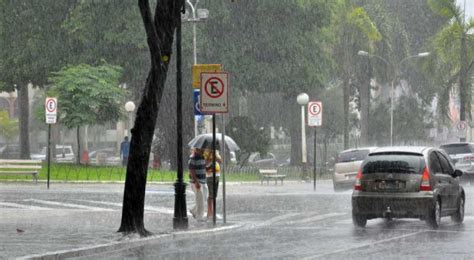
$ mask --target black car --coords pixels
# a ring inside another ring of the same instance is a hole
[[[440,149],[428,147],[388,147],[375,149],[363,162],[357,175],[352,196],[352,210],[353,222],[356,226],[364,227],[368,219],[381,218],[418,218],[424,220],[434,228],[439,228],[441,217],[450,216],[455,223],[462,223],[464,218],[465,194],[463,188],[459,183],[459,178],[463,172],[455,169],[447,154]]]

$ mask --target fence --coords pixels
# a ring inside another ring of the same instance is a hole
[[[125,181],[126,171],[126,167],[100,166],[86,166],[70,164],[52,164],[50,171],[50,180],[69,182],[84,181],[114,181],[121,182]],[[237,165],[225,167],[226,180],[231,181],[256,181],[260,180],[260,176],[258,168],[250,166],[241,167]],[[173,182],[177,180],[176,171],[168,170],[158,170],[149,168],[146,180],[156,182]],[[274,168],[280,173],[286,175],[289,180],[302,180],[302,166],[282,166]],[[327,169],[317,167],[317,179],[323,179],[330,178],[331,174]],[[7,176],[1,175],[0,180],[31,180],[31,176]],[[47,180],[47,166],[44,165],[39,174],[39,180]],[[307,170],[308,178],[312,179],[313,173],[313,168],[308,166]],[[188,173],[186,169],[184,173],[184,179],[188,182]]]

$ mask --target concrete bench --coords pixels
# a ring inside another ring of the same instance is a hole
[[[275,180],[275,185],[276,185],[278,180],[280,180],[282,185],[283,185],[283,181],[286,176],[285,174],[278,174],[278,171],[275,169],[260,169],[259,171],[261,179],[261,183],[263,186],[263,183],[266,179],[267,183],[268,184],[269,184],[269,180],[271,179]]]
[[[32,175],[36,184],[38,179],[38,174],[42,167],[42,160],[14,160],[0,159],[0,174],[5,175],[15,175],[19,174],[26,175]]]

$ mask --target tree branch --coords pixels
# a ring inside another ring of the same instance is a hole
[[[161,60],[156,58],[161,56],[162,50],[160,49],[161,43],[160,39],[158,36],[156,28],[151,14],[149,2],[148,0],[139,0],[138,3],[147,36],[147,41],[150,51],[151,58],[153,68],[157,65],[161,64]]]

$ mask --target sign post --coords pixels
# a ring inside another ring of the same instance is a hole
[[[466,138],[467,134],[467,130],[468,126],[466,121],[460,121],[458,122],[456,128],[457,126],[458,133],[460,138]]]
[[[212,113],[212,132],[213,140],[212,144],[213,152],[213,160],[212,164],[213,174],[213,186],[217,188],[216,177],[216,126],[215,113],[228,113],[228,73],[226,72],[202,72],[200,79],[201,84],[200,93],[200,108],[203,113]],[[216,192],[213,192],[214,196],[212,203],[213,203],[213,225],[216,226]],[[225,212],[225,175],[222,170],[223,185],[224,217],[224,224],[226,219]],[[223,155],[225,153],[225,144],[224,135],[222,135],[221,150]],[[221,167],[222,169],[226,167]]]
[[[313,153],[313,182],[314,190],[316,190],[316,172],[317,172],[316,168],[317,166],[316,162],[317,156],[316,158],[317,144],[317,132],[316,130],[317,126],[321,126],[322,124],[322,102],[309,102],[308,105],[308,126],[313,127],[314,127],[314,132]]]
[[[50,177],[51,147],[51,125],[56,123],[57,117],[57,99],[52,97],[47,97],[45,101],[45,114],[46,124],[48,124],[48,141],[47,156],[46,154],[47,160],[47,189],[49,189],[50,183]]]

